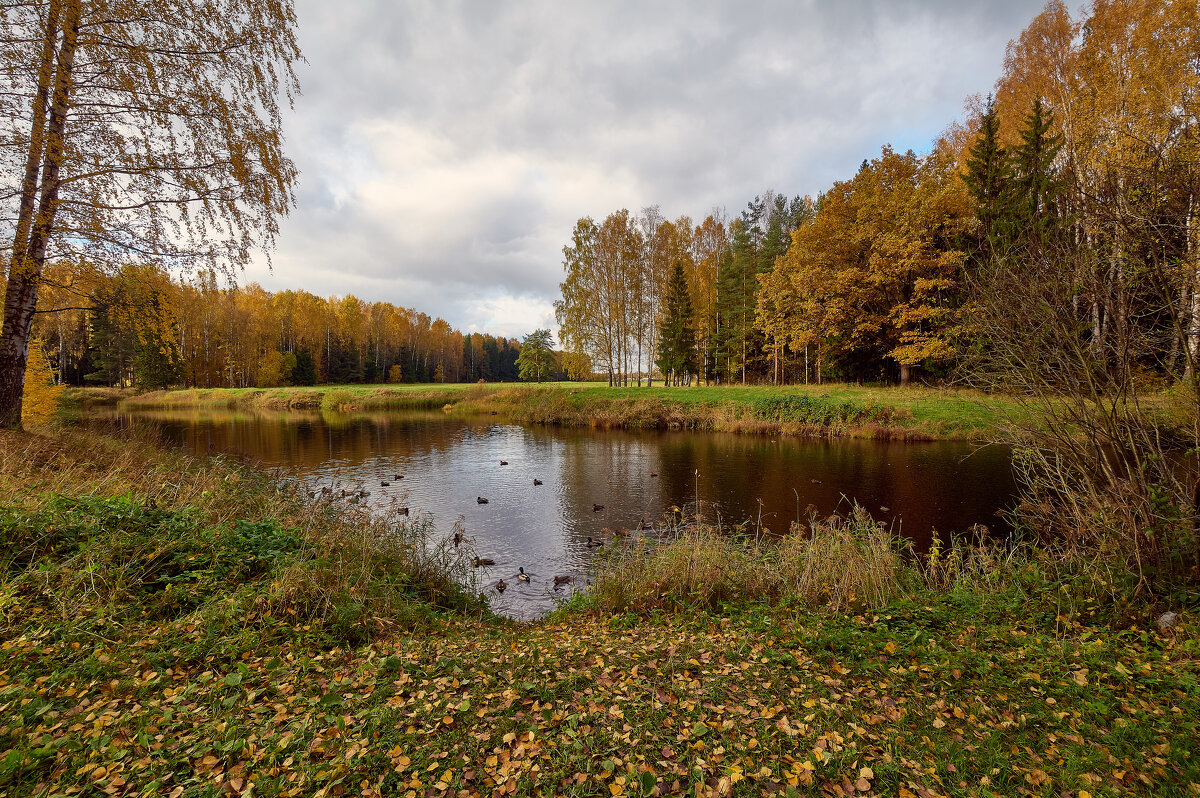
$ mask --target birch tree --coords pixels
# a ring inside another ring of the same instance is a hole
[[[156,261],[184,269],[211,267],[230,273],[273,245],[280,218],[291,209],[296,170],[282,148],[281,107],[290,104],[298,87],[292,66],[301,56],[294,37],[296,22],[291,0],[5,0],[0,5],[0,164],[7,211],[0,219],[0,240],[5,241],[7,282],[0,339],[0,426],[19,427],[30,328],[37,306],[39,280],[48,261],[85,257],[101,264]]]

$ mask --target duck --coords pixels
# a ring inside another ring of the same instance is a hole
[[[554,585],[557,587],[570,582],[571,581],[571,577],[567,575],[560,575],[553,578]]]
[[[380,483],[381,487],[386,487],[390,486],[391,483],[387,481],[381,481]]]
[[[588,535],[586,544],[588,548],[598,548],[603,546],[603,541],[594,541],[592,537]]]
[[[600,504],[593,504],[593,512],[599,512],[605,509],[605,506]]]
[[[819,479],[813,478],[811,478],[810,481],[813,484],[822,484],[823,481]]]
[[[497,592],[502,593],[504,592],[508,585],[502,578],[496,583],[496,588]]]
[[[533,485],[535,486],[539,486],[544,484],[541,480],[534,478],[533,481]]]
[[[526,583],[530,582],[530,576],[526,574],[523,567],[519,568],[518,580]]]
[[[488,499],[481,497],[477,497],[477,503],[480,504],[486,504],[488,503]]]
[[[397,509],[398,514],[404,516],[409,516],[409,507],[403,506]]]
[[[656,478],[659,476],[658,473],[651,472],[649,476],[651,477],[649,478]]]
[[[888,506],[882,505],[879,507],[880,511],[885,513],[890,512],[890,508]]]
[[[472,565],[477,568],[481,566],[490,566],[495,564],[494,560],[490,558],[482,558],[477,556],[472,559]]]
[[[631,535],[631,531],[629,529],[621,528],[616,529],[612,530],[612,534],[618,537],[627,537]]]
[[[506,466],[509,464],[508,461],[502,460],[500,462],[501,467],[502,466]]]
[[[403,474],[395,474],[393,477],[394,480],[401,480],[405,477],[404,476]]]

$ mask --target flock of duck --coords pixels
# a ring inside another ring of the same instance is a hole
[[[472,566],[476,568],[495,565],[495,559],[477,556],[471,559]],[[573,577],[567,575],[555,575],[553,579],[553,587],[556,589],[571,582]],[[529,583],[533,580],[522,565],[516,578],[519,582]],[[502,594],[508,587],[508,583],[501,577],[494,587],[497,592]],[[453,537],[453,543],[456,548],[461,544],[464,538],[460,531],[456,531]],[[594,548],[603,544],[596,542],[590,536],[586,539],[588,548]],[[481,505],[488,504],[490,500],[481,496],[477,496],[476,502]],[[545,482],[533,477],[533,486],[542,486]],[[594,511],[599,511],[605,508],[601,505],[593,505]],[[499,460],[500,467],[509,465],[508,461]]]
[[[308,497],[329,500],[337,498],[347,499],[354,503],[371,496],[370,492],[360,488],[336,491],[331,487],[325,486],[318,491],[308,490]],[[476,568],[495,565],[495,559],[475,555],[471,559],[471,565]],[[569,575],[557,575],[552,578],[554,590],[570,583],[573,578]],[[604,533],[625,539],[632,534],[629,529],[611,529],[605,528]],[[589,549],[598,549],[604,546],[604,541],[587,536],[585,545]],[[380,481],[380,487],[390,487],[392,482],[405,479],[402,473],[394,473],[390,481],[385,479]],[[521,566],[516,578],[519,582],[530,583],[533,579]],[[496,592],[503,593],[510,584],[502,578],[494,585]],[[461,531],[456,531],[453,536],[453,545],[457,548],[465,539]],[[638,524],[638,529],[648,529],[652,528],[644,516]],[[400,515],[408,516],[410,511],[406,505],[395,508]],[[593,512],[601,512],[605,510],[605,505],[593,503],[592,508]],[[477,496],[476,500],[478,504],[485,505],[489,503],[488,499],[482,496]],[[542,480],[533,478],[534,487],[545,484]],[[499,460],[501,466],[509,465],[508,461]],[[658,477],[658,473],[651,473],[650,477]]]

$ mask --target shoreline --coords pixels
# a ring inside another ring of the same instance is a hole
[[[492,384],[323,386],[258,389],[185,389],[134,394],[107,389],[69,389],[68,398],[83,407],[106,405],[132,410],[220,410],[263,411],[318,410],[349,413],[388,410],[435,410],[464,415],[498,415],[517,423],[600,429],[657,429],[809,437],[841,437],[901,441],[963,440],[984,441],[994,437],[999,415],[1017,410],[1009,399],[970,392],[922,388],[865,388],[851,385],[664,388],[611,388],[594,384],[564,383],[548,385]]]

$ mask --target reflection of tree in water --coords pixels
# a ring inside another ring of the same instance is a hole
[[[661,470],[658,448],[652,435],[642,436],[610,431],[584,432],[573,430],[561,432],[566,443],[560,476],[566,495],[573,498],[563,503],[565,527],[578,545],[584,545],[588,535],[599,539],[605,529],[626,529],[635,527],[644,516],[652,520],[661,515],[665,507],[661,492],[660,477],[650,477]],[[594,509],[597,504],[603,507],[599,512]]]

